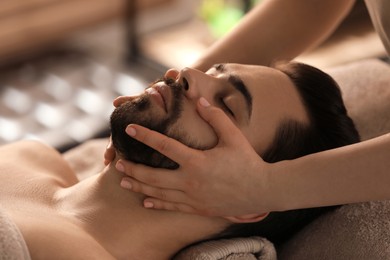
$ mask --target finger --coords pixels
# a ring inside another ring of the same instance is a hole
[[[167,71],[164,76],[167,78],[174,79],[176,79],[178,77],[179,73],[180,72],[176,69],[170,68],[172,69],[167,70]]]
[[[107,165],[115,159],[115,149],[112,143],[111,137],[110,136],[108,144],[104,153],[104,164]]]
[[[196,210],[192,207],[186,204],[181,203],[177,203],[165,201],[154,198],[149,198],[145,199],[143,204],[145,208],[150,208],[162,210],[177,211],[186,213],[197,214],[201,214],[200,212]]]
[[[241,145],[242,141],[239,137],[243,137],[242,133],[227,115],[220,109],[216,107],[210,105],[208,101],[204,98],[202,96],[199,100],[197,107],[198,111],[201,116],[214,130],[218,137],[220,143],[228,143],[234,145]]]
[[[175,190],[169,189],[163,189],[154,187],[143,183],[128,177],[123,177],[120,184],[122,188],[124,188],[130,190],[134,192],[141,193],[147,196],[148,196],[162,200],[167,201],[178,203],[182,203],[187,201],[187,199],[183,192]]]
[[[116,107],[118,107],[124,103],[128,101],[130,101],[139,96],[140,95],[135,95],[133,96],[120,96],[114,99],[113,104]]]
[[[188,147],[180,142],[174,139],[164,135],[152,130],[146,128],[139,125],[131,124],[126,129],[126,133],[133,137],[135,139],[145,144],[166,156],[177,163],[181,165],[186,162],[193,158],[197,155],[199,151]]]
[[[157,188],[174,189],[181,189],[184,185],[184,174],[177,170],[175,171],[164,169],[158,168],[160,169],[150,167],[140,164],[136,164],[128,161],[122,160],[118,160],[116,167],[119,171],[124,173],[128,176],[136,180],[145,184],[153,186]]]

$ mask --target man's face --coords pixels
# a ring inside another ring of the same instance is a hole
[[[193,147],[203,149],[211,148],[217,144],[217,136],[209,124],[202,119],[196,110],[196,105],[200,97],[204,97],[213,105],[222,109],[243,133],[254,148],[261,155],[271,143],[277,128],[283,119],[293,119],[303,122],[307,122],[306,113],[297,91],[287,75],[276,69],[261,66],[234,64],[219,64],[214,66],[205,73],[200,71],[188,68],[181,71],[169,70],[164,76],[175,79],[173,84],[162,81],[155,83],[139,96],[126,96],[117,98],[114,103],[117,107],[131,101],[127,104],[138,104],[131,113],[136,113],[138,118],[142,118],[142,122],[133,122],[151,127],[147,124],[161,125],[160,131]]]

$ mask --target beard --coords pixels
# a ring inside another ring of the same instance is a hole
[[[110,120],[112,142],[117,152],[122,155],[124,159],[132,161],[136,163],[141,163],[153,167],[172,169],[179,168],[178,164],[150,147],[134,139],[126,134],[125,129],[130,124],[138,124],[166,135],[168,134],[168,130],[177,120],[180,117],[182,109],[182,103],[184,96],[183,89],[181,85],[170,79],[164,79],[164,82],[170,87],[172,94],[172,104],[166,104],[168,107],[171,106],[170,113],[164,117],[160,118],[152,113],[152,105],[150,97],[147,93],[144,93],[134,100],[128,101],[122,104],[113,111]],[[172,133],[170,137],[177,139]]]

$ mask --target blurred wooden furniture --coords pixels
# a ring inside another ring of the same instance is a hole
[[[71,34],[75,32],[108,20],[114,18],[123,16],[125,12],[126,1],[136,1],[134,0],[0,0],[0,60],[4,61],[13,57],[25,55],[34,51],[41,50],[61,41]],[[176,0],[143,0],[137,2],[140,10],[150,9],[157,6],[162,5]]]

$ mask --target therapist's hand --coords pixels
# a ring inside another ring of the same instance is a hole
[[[106,166],[110,163],[115,159],[116,153],[115,149],[113,145],[111,136],[110,135],[109,142],[104,153],[104,163]],[[135,97],[137,97],[137,95],[133,96],[120,96],[116,98],[113,102],[114,107],[118,107],[125,102]]]
[[[118,161],[116,168],[129,176],[122,179],[121,186],[135,192],[139,192],[149,196],[144,201],[144,207],[158,209],[173,210],[210,216],[236,216],[246,214],[267,212],[266,204],[262,205],[262,201],[266,201],[265,198],[267,178],[266,169],[268,164],[260,158],[240,131],[225,114],[222,110],[209,105],[205,99],[200,99],[197,108],[199,113],[214,129],[218,137],[218,144],[212,149],[204,151],[192,149],[173,139],[138,125],[131,125],[125,130],[128,134],[177,162],[181,166],[176,170],[157,169],[123,160]]]
[[[104,153],[104,163],[106,166],[115,159],[115,149],[112,143],[112,140],[110,135],[109,142]]]

